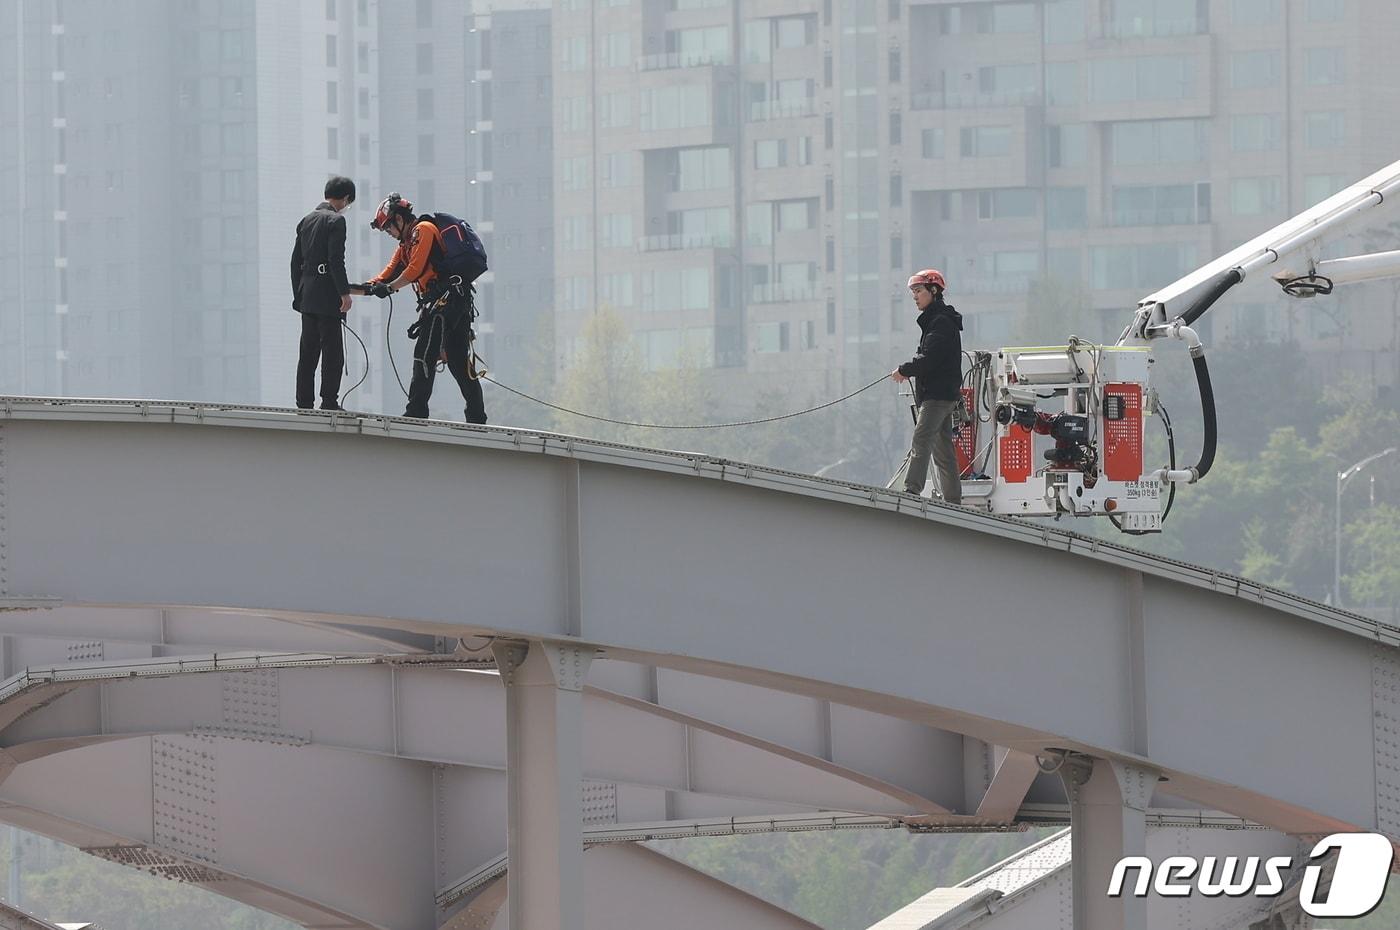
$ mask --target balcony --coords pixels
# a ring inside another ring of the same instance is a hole
[[[977,109],[1004,107],[1024,107],[1039,104],[1042,95],[1037,91],[1024,90],[995,93],[922,92],[910,94],[910,110]]]
[[[793,302],[812,301],[817,299],[817,287],[815,283],[808,282],[799,284],[755,284],[750,287],[750,302],[756,304],[788,303]]]
[[[670,234],[644,236],[638,242],[638,251],[648,252],[673,251],[695,249],[727,249],[733,247],[733,233],[708,233],[706,234]]]
[[[959,278],[956,289],[961,293],[986,296],[1026,294],[1029,290],[1033,279],[1031,275],[1004,275],[995,277]]]
[[[1195,207],[1185,206],[1173,208],[1163,207],[1152,209],[1117,209],[1112,211],[1109,225],[1116,227],[1189,225],[1210,223],[1209,216]]]
[[[732,62],[728,51],[712,51],[710,52],[673,52],[652,54],[640,57],[636,63],[636,71],[654,71],[716,66],[727,66]]]
[[[1142,19],[1105,23],[1102,30],[1102,38],[1111,39],[1120,39],[1174,37],[1203,34],[1209,31],[1204,23],[1193,17],[1188,18],[1153,20]]]
[[[750,101],[748,115],[749,121],[754,122],[781,119],[811,117],[817,114],[816,101],[812,97],[794,100]]]

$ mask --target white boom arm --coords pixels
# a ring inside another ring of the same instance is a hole
[[[1312,288],[1293,289],[1289,285],[1292,281],[1317,280],[1328,287],[1338,285],[1371,281],[1400,276],[1400,251],[1388,251],[1309,263],[1308,270],[1298,275],[1286,270],[1273,276],[1276,281],[1285,286],[1285,292],[1296,297],[1312,296]]]
[[[1120,344],[1131,340],[1140,343],[1151,338],[1172,335],[1163,325],[1185,314],[1199,301],[1221,286],[1222,277],[1231,272],[1237,272],[1240,282],[1252,274],[1311,246],[1365,212],[1380,205],[1393,196],[1400,201],[1400,161],[1397,161],[1139,301],[1139,311],[1133,323],[1120,339]],[[1372,277],[1380,277],[1393,272],[1378,272]]]

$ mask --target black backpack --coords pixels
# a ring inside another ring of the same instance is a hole
[[[482,241],[467,222],[448,213],[430,213],[426,218],[434,224],[440,233],[441,253],[436,264],[436,269],[443,278],[460,277],[463,286],[469,285],[488,270],[487,256]]]

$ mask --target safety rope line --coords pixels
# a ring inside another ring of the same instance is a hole
[[[711,424],[665,424],[630,421],[577,411],[545,400],[509,386],[489,376],[489,369],[484,360],[475,351],[474,346],[468,346],[467,375],[473,380],[488,382],[510,393],[556,411],[586,419],[634,428],[681,430],[720,429],[764,424],[790,419],[819,411],[847,401],[889,379],[893,375],[888,373],[841,397],[798,411],[767,417]],[[389,321],[386,325],[386,350],[401,390],[408,395],[398,374],[389,340],[394,300],[389,296]]]
[[[483,373],[479,378],[518,396],[563,413],[583,418],[622,426],[638,428],[681,430],[716,429],[730,428],[770,423],[793,418],[826,409],[853,398],[890,378],[892,374],[886,374],[843,396],[802,410],[763,418],[708,424],[662,424],[622,420],[586,413],[552,403],[506,385]]]
[[[365,369],[359,380],[341,396],[338,402],[343,406],[351,394],[367,380],[369,373],[369,359],[367,347],[359,335],[348,323],[347,319],[342,314],[341,321],[343,328],[351,334],[360,345],[364,358]],[[344,372],[347,376],[350,371],[348,363],[348,355],[344,359]]]

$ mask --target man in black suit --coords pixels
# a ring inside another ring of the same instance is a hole
[[[296,380],[296,407],[309,410],[314,406],[316,369],[319,360],[321,367],[321,410],[340,410],[339,391],[344,365],[342,319],[351,307],[350,287],[345,266],[346,223],[342,213],[355,199],[355,184],[350,178],[336,176],[329,178],[324,190],[325,200],[299,222],[295,246],[291,258],[292,308],[302,314],[302,330]]]

